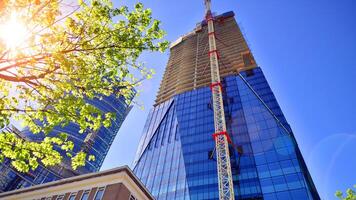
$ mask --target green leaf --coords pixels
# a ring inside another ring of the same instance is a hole
[[[75,7],[65,7],[57,1],[10,1],[2,5],[0,22],[6,21],[15,9],[19,15],[20,20],[26,22],[27,30],[35,30],[28,35],[29,40],[21,45],[30,44],[19,48],[16,54],[10,52],[4,41],[0,40],[1,68],[8,67],[9,74],[6,70],[0,70],[0,130],[8,125],[12,118],[20,121],[34,134],[47,134],[41,141],[31,142],[5,131],[0,134],[0,160],[9,159],[14,167],[21,172],[25,172],[31,169],[35,169],[40,165],[51,166],[58,165],[64,159],[62,155],[71,158],[73,170],[85,164],[86,159],[93,160],[92,156],[87,158],[85,152],[73,152],[74,148],[73,138],[65,133],[53,134],[53,127],[64,127],[72,123],[76,124],[81,128],[77,133],[84,134],[97,131],[103,126],[109,127],[115,118],[114,113],[107,113],[88,103],[87,99],[94,100],[102,99],[108,96],[124,97],[127,103],[132,103],[133,89],[139,85],[140,81],[152,78],[154,71],[147,64],[140,62],[139,57],[145,51],[164,52],[168,47],[168,43],[164,38],[165,32],[160,28],[161,24],[159,20],[153,18],[151,9],[145,8],[142,3],[114,8],[111,0],[93,0],[88,3],[78,0],[79,10]],[[65,16],[72,11],[73,15]],[[24,5],[19,6],[19,2]]]
[[[88,157],[88,161],[95,161],[95,156],[93,155],[89,155]]]

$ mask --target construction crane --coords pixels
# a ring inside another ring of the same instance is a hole
[[[222,94],[222,85],[220,81],[219,66],[218,60],[219,58],[218,52],[216,44],[216,37],[214,27],[214,19],[211,10],[211,0],[205,0],[205,4],[206,12],[205,18],[208,26],[209,48],[209,52],[211,73],[211,82],[210,86],[212,93],[213,103],[214,119],[215,133],[212,135],[215,141],[215,145],[218,175],[219,197],[220,200],[234,200],[234,193],[229,151],[229,143],[231,143],[231,140],[226,130],[226,125],[225,121],[223,101]]]

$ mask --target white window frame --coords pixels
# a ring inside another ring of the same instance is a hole
[[[106,186],[102,186],[104,187],[98,187],[96,191],[93,199],[95,200],[97,194],[100,189],[103,189],[103,195],[100,199],[100,200],[103,199],[104,194],[106,189]]]
[[[80,200],[82,200],[85,193],[88,192],[87,195],[88,193],[88,200],[89,198],[89,197],[91,189],[86,189],[88,190],[84,190],[81,196]]]
[[[56,200],[63,200],[64,199],[64,195],[62,194],[63,195],[58,195],[56,198]]]
[[[129,200],[138,200],[134,195],[130,194]]]
[[[77,196],[77,192],[74,192],[70,193],[70,194],[68,198],[68,200],[70,200],[70,199],[74,194],[74,200],[75,200],[75,199]]]

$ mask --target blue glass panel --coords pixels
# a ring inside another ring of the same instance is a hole
[[[223,97],[227,131],[234,144],[230,146],[231,165],[236,199],[295,199],[299,198],[319,200],[316,191],[310,192],[316,194],[312,199],[306,191],[311,191],[311,184],[302,184],[308,182],[306,178],[309,174],[303,164],[304,162],[300,155],[290,128],[281,111],[275,98],[266,81],[260,68],[255,68],[252,77],[242,73],[247,83],[238,76],[227,76],[221,81],[225,92]],[[134,171],[143,182],[152,192],[157,199],[218,199],[218,188],[216,158],[214,151],[215,144],[212,135],[214,131],[213,111],[211,105],[211,91],[207,86],[198,89],[178,94],[172,99],[153,108],[147,120],[138,151]],[[146,127],[155,126],[154,131]]]
[[[105,113],[107,112],[111,112],[115,113],[116,117],[112,122],[110,127],[100,127],[95,136],[92,138],[93,142],[92,146],[88,147],[87,149],[83,149],[84,140],[88,133],[80,134],[79,131],[79,126],[73,123],[70,123],[64,127],[59,126],[54,128],[52,132],[48,133],[48,136],[56,136],[62,132],[67,133],[70,140],[74,141],[74,147],[73,152],[75,153],[83,150],[96,157],[95,161],[89,162],[84,166],[75,171],[70,168],[70,159],[66,158],[61,164],[61,166],[58,166],[47,168],[40,166],[35,170],[28,173],[21,173],[16,171],[10,167],[10,164],[7,160],[0,164],[0,167],[7,170],[1,170],[0,177],[0,191],[7,191],[19,188],[45,183],[64,178],[86,173],[98,171],[122,123],[131,108],[125,101],[123,97],[108,96],[110,97],[103,96],[102,99],[98,99],[86,100],[87,102],[96,107]],[[42,133],[36,134],[32,134],[27,128],[20,134],[30,140],[35,141],[43,140],[46,135]],[[64,156],[65,158],[65,152],[59,151]]]

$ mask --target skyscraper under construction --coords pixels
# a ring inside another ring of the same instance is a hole
[[[229,198],[249,200],[255,199],[302,200],[316,200],[320,199],[297,144],[292,131],[283,114],[263,74],[262,70],[257,64],[234,18],[234,12],[228,12],[217,16],[207,15],[206,19],[198,24],[193,31],[181,37],[171,45],[170,56],[153,109],[150,112],[145,125],[135,161],[135,173],[158,200],[185,199],[218,199],[221,195],[219,156],[216,138],[222,135],[228,143],[228,150],[229,168],[233,185],[233,197]],[[221,92],[223,105],[224,131],[216,133],[216,95],[215,91]],[[219,74],[219,81],[212,81],[214,74],[213,62],[216,58]]]

